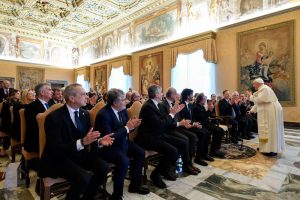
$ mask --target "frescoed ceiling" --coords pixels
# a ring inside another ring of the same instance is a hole
[[[42,35],[47,38],[57,38],[68,41],[73,42],[78,38],[87,36],[96,30],[101,30],[101,28],[114,22],[130,15],[155,3],[171,2],[175,0],[0,0],[0,29],[3,27],[10,31],[20,30],[29,32],[35,35]]]

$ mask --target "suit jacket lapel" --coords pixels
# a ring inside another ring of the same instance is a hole
[[[159,115],[161,115],[161,113],[157,106],[156,107],[155,103],[150,99],[148,100],[150,104]]]
[[[66,104],[64,106],[63,112],[62,114],[64,115],[63,119],[64,119],[66,124],[67,124],[68,133],[70,138],[72,138],[72,140],[76,140],[76,133],[75,135],[74,131],[76,128],[71,118],[68,110]]]

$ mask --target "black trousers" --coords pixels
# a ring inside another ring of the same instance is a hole
[[[212,137],[210,151],[211,152],[213,153],[215,150],[220,149],[223,135],[224,135],[224,130],[221,128],[217,126],[210,124],[203,126],[205,129],[209,131]]]
[[[123,196],[124,181],[128,168],[130,163],[130,171],[131,179],[130,187],[137,187],[141,186],[142,182],[142,171],[144,164],[145,155],[145,151],[138,145],[128,141],[128,152],[123,152],[120,148],[112,146],[113,147],[105,147],[99,151],[98,155],[108,162],[113,163],[115,167],[113,179],[114,184],[113,185],[113,192],[112,196],[114,200]],[[133,160],[130,162],[129,157]]]
[[[197,137],[198,139],[197,143],[196,158],[201,157],[205,157],[208,153],[208,147],[210,143],[211,138],[210,133],[209,131],[204,128],[197,128],[193,127],[189,129],[187,129],[187,130],[194,133]]]
[[[105,182],[108,171],[108,164],[98,156],[84,150],[77,153],[79,154],[71,158],[68,158],[57,163],[56,167],[57,167],[58,176],[64,178],[70,182],[71,186],[66,196],[66,200],[76,200],[83,199],[88,200],[93,199],[97,192],[100,185]],[[81,194],[83,196],[81,199]]]
[[[164,135],[160,135],[162,136],[146,137],[137,136],[136,142],[141,145],[144,149],[148,150],[152,150],[157,152],[162,155],[162,158],[157,166],[152,173],[156,176],[160,174],[167,174],[171,166],[175,163],[177,159],[179,154],[177,148],[170,142],[173,141],[177,141],[175,137],[172,139],[169,138]],[[177,143],[180,143],[180,139],[179,142]]]
[[[178,152],[178,154],[182,156],[183,166],[183,168],[187,168],[191,163],[191,158],[189,152],[189,138],[185,136],[179,132],[175,130],[171,130],[169,131],[168,131],[165,137],[166,137],[171,144],[177,148]],[[176,164],[175,162],[174,164]]]
[[[175,129],[183,135],[187,137],[189,141],[189,151],[190,159],[192,162],[192,159],[195,155],[196,150],[197,146],[198,139],[196,134],[184,128],[179,127]]]

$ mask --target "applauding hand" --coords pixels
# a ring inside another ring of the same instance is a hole
[[[82,142],[84,146],[88,145],[97,140],[97,137],[98,139],[100,137],[100,133],[97,131],[93,131],[93,128],[91,128],[84,138],[83,137]]]
[[[99,143],[99,145],[105,146],[109,146],[113,144],[114,138],[112,137],[114,134],[115,133],[111,133],[107,135],[106,135],[102,138],[100,138]]]
[[[176,115],[176,114],[182,110],[185,106],[184,104],[179,104],[181,105],[175,105],[171,108],[170,109],[170,114]]]
[[[126,125],[130,131],[131,130],[132,130],[139,126],[141,123],[141,119],[139,119],[135,117],[130,119],[129,119]]]

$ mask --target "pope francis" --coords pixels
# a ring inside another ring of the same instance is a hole
[[[275,156],[279,153],[283,152],[285,143],[284,140],[284,135],[283,112],[282,108],[273,90],[269,86],[265,85],[263,80],[260,78],[258,78],[253,81],[253,86],[257,91],[252,95],[250,95],[250,101],[254,102],[254,105],[250,111],[252,113],[257,113],[258,128],[259,146],[259,151],[269,156]]]

